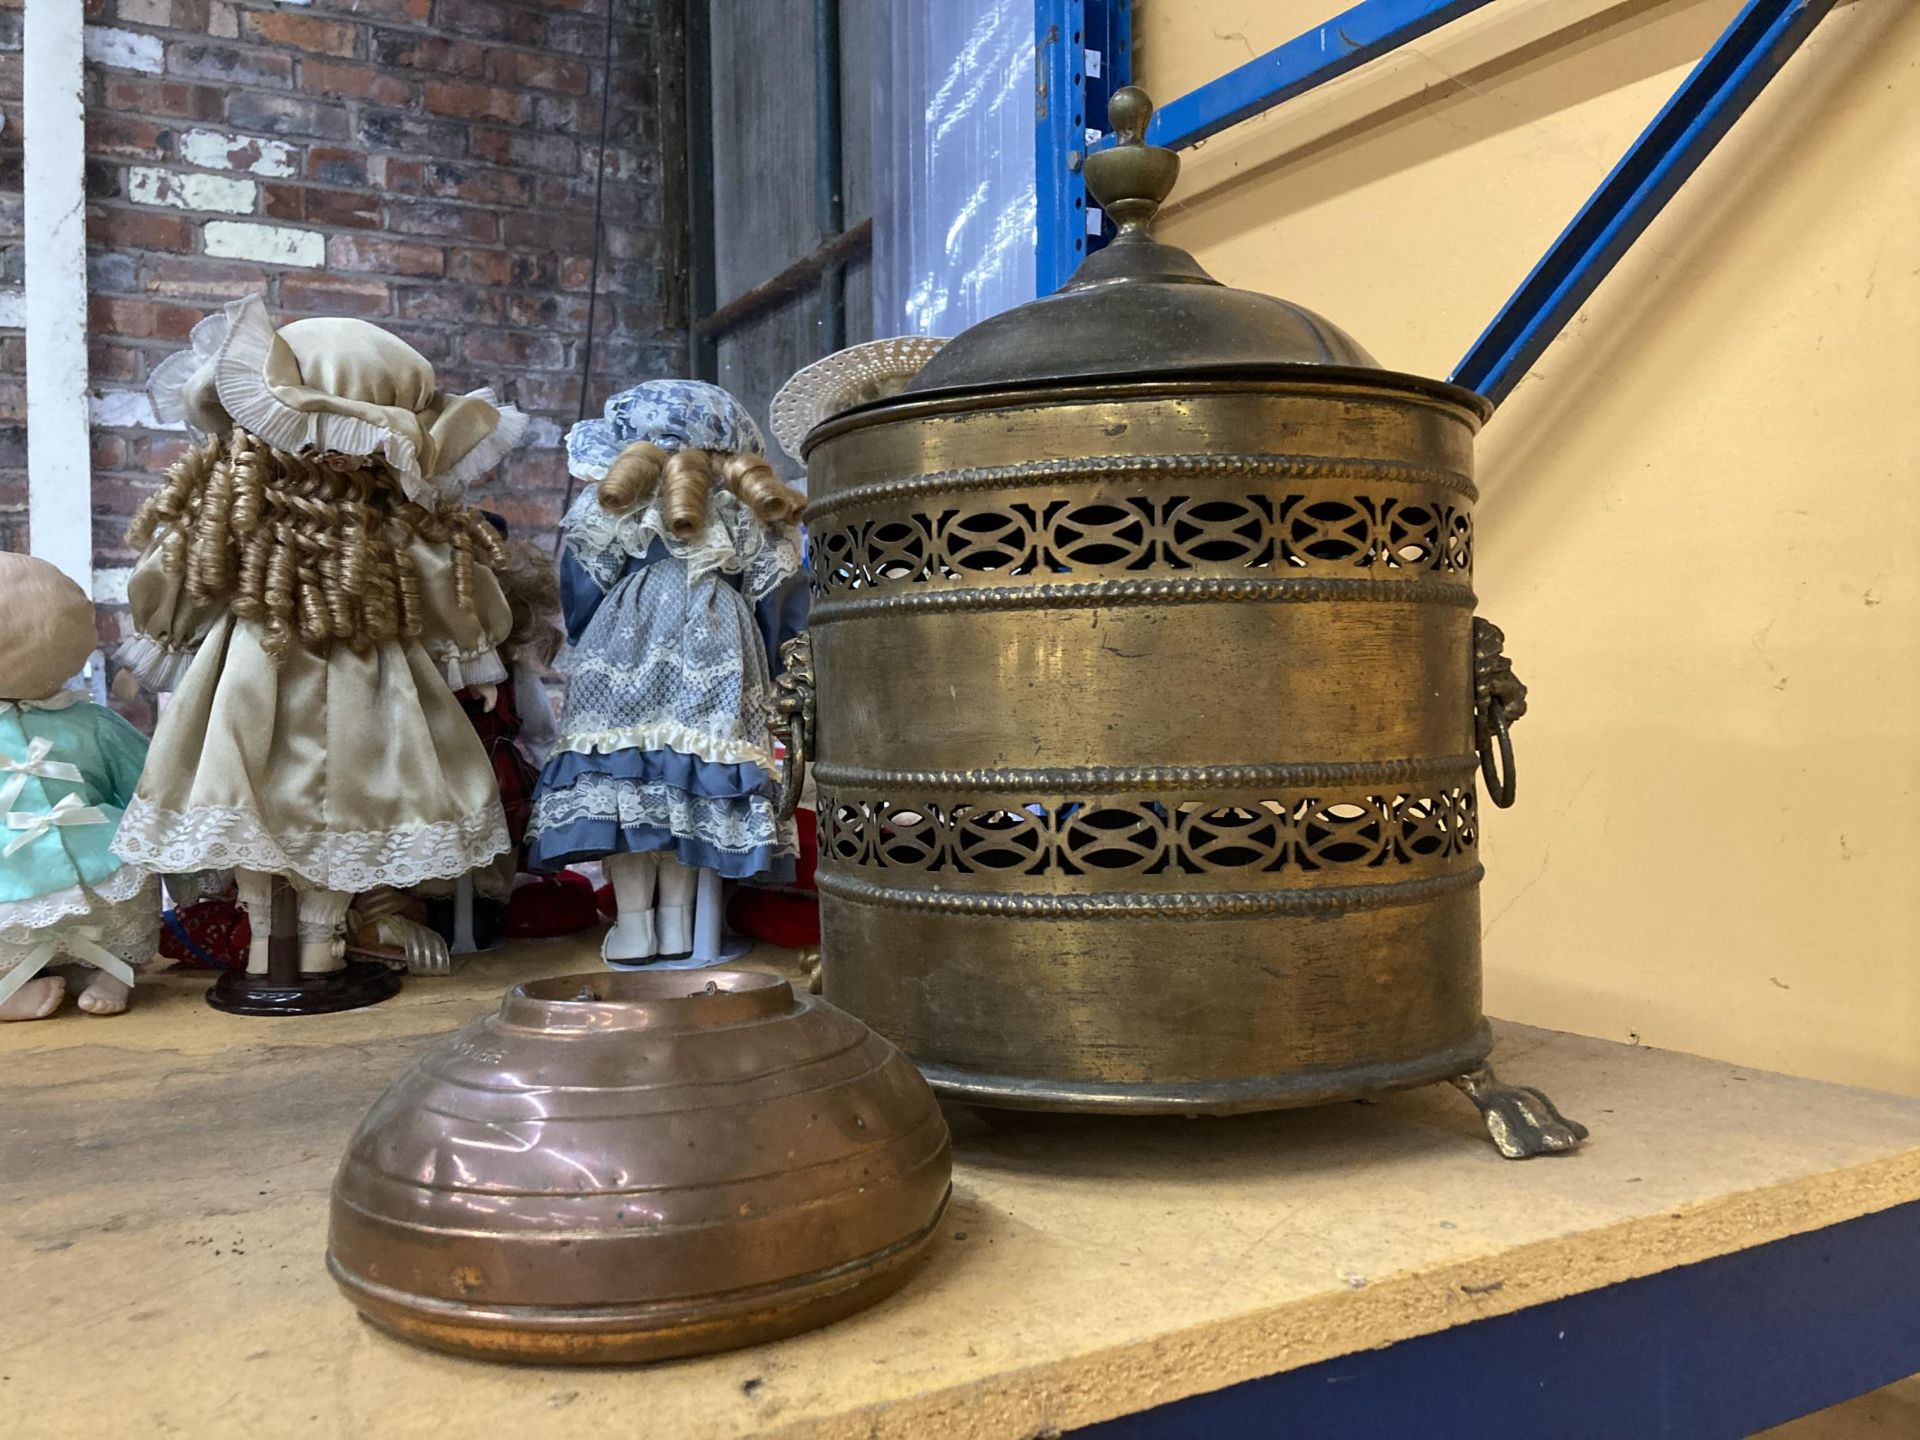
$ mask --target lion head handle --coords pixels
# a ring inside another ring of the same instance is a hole
[[[1475,713],[1483,712],[1491,699],[1499,699],[1509,724],[1518,721],[1527,711],[1527,688],[1514,673],[1512,663],[1504,653],[1505,634],[1490,621],[1476,616],[1473,626]]]
[[[1473,672],[1476,743],[1490,798],[1502,809],[1512,805],[1518,788],[1508,727],[1527,713],[1527,688],[1519,679],[1504,652],[1504,633],[1484,617],[1473,620]]]
[[[787,756],[781,774],[778,805],[781,819],[789,819],[797,808],[804,782],[814,714],[814,679],[810,636],[805,630],[781,646],[782,671],[775,681],[774,714],[770,729],[786,748]]]

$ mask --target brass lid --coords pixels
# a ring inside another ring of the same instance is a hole
[[[1004,390],[1073,382],[1259,375],[1308,367],[1330,379],[1374,381],[1446,392],[1446,397],[1484,412],[1484,402],[1458,387],[1383,370],[1355,340],[1323,316],[1277,297],[1221,285],[1188,252],[1152,238],[1148,224],[1176,183],[1178,154],[1143,141],[1153,105],[1143,90],[1130,86],[1115,92],[1108,109],[1116,144],[1085,158],[1087,190],[1119,226],[1115,239],[1083,261],[1069,281],[1053,294],[991,317],[949,342],[904,389],[902,401],[984,389]]]

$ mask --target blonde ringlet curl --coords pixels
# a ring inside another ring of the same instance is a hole
[[[714,452],[690,447],[671,454],[646,441],[629,445],[612,464],[598,491],[600,505],[611,514],[623,514],[659,492],[661,516],[674,536],[684,540],[697,536],[705,522],[707,502],[715,477],[764,524],[781,525],[797,523],[804,513],[805,495],[780,480],[764,457],[747,452]]]
[[[637,442],[627,446],[609,467],[607,475],[599,484],[597,495],[600,506],[611,514],[624,514],[652,496],[657,489],[668,455],[665,449],[647,442]]]
[[[722,482],[762,523],[780,525],[797,523],[804,513],[806,498],[804,494],[781,480],[764,457],[750,453],[733,453],[725,456],[721,465]]]
[[[158,538],[162,568],[183,578],[190,599],[228,604],[237,618],[261,626],[263,650],[278,661],[294,642],[319,653],[338,641],[363,654],[382,641],[421,634],[424,614],[419,575],[408,549],[416,540],[449,547],[456,603],[464,611],[474,607],[473,566],[504,566],[507,554],[495,531],[472,509],[429,510],[406,498],[397,476],[379,459],[336,454],[298,455],[273,448],[238,426],[228,436],[210,438],[177,460],[136,514],[128,532],[129,544],[143,551]]]

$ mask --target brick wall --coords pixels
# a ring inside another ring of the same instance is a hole
[[[276,315],[359,315],[387,326],[424,352],[450,389],[491,385],[536,417],[530,441],[479,497],[531,537],[553,528],[566,480],[560,437],[579,411],[587,348],[596,180],[602,185],[598,285],[587,401],[596,410],[606,390],[684,369],[683,200],[676,193],[682,122],[676,113],[683,40],[678,0],[87,0],[88,234],[96,562],[106,591],[130,558],[121,537],[129,514],[183,444],[182,433],[155,427],[142,390],[150,365],[176,348],[206,310],[248,292],[262,292]],[[23,353],[15,289],[22,283],[20,58],[23,0],[0,0],[0,508],[0,548],[26,548]],[[613,73],[604,168],[599,147],[608,3],[613,4]]]

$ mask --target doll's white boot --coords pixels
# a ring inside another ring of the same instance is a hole
[[[658,951],[654,920],[653,901],[659,858],[655,853],[626,853],[608,857],[603,863],[603,870],[614,892],[618,917],[603,941],[602,958],[612,968],[632,968],[654,958]]]
[[[655,912],[655,926],[658,951],[662,958],[681,959],[688,957],[693,949],[694,902],[698,872],[668,852],[662,852],[659,860],[658,901]]]
[[[635,968],[654,957],[657,953],[653,911],[646,910],[639,913],[620,913],[603,941],[602,958],[610,966],[618,968]]]

